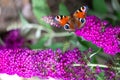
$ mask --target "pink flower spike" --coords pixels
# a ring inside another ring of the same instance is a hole
[[[54,16],[45,16],[41,18],[43,19],[42,20],[51,25],[51,26],[60,27],[60,25],[54,20]]]

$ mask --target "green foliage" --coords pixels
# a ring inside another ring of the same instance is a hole
[[[106,14],[107,12],[107,8],[105,2],[105,0],[93,0],[93,5],[94,11],[99,12],[97,13],[102,13]]]
[[[79,48],[83,51],[84,50],[90,49],[88,48],[92,48],[95,52],[96,51],[98,50],[98,47],[90,42],[88,42],[84,40],[80,37],[77,37],[77,38],[79,42],[81,47]]]
[[[101,0],[93,0],[92,4],[93,2],[93,10],[88,10],[88,14],[93,15],[95,15],[102,19],[107,20],[112,24],[115,25],[119,23],[120,21],[120,5],[119,0],[113,0],[109,1]],[[108,2],[110,3],[107,3]]]
[[[63,46],[63,52],[65,52],[70,46],[70,42],[65,42]]]
[[[30,45],[30,48],[33,49],[39,49],[43,48],[44,45],[49,38],[48,36],[45,36],[41,37],[39,41],[35,44]]]
[[[46,27],[50,29],[51,27],[42,20],[40,19],[44,16],[46,16],[50,14],[50,10],[46,2],[46,0],[40,0],[42,1],[38,0],[32,0],[32,2],[33,12],[35,16],[40,24],[44,25],[44,27]]]
[[[80,50],[83,51],[87,50],[89,47],[90,46],[88,46],[86,41],[79,41],[80,45]],[[79,40],[79,39],[78,38],[78,40]]]
[[[50,49],[56,50],[58,48],[62,49],[63,47],[63,43],[59,43],[61,42],[57,43],[54,43],[46,48],[52,48]]]
[[[70,14],[67,8],[64,3],[61,2],[59,5],[59,14],[62,15],[70,15]]]
[[[32,0],[32,3],[33,11],[35,15],[38,20],[38,22],[41,17],[42,17],[50,14],[50,10],[46,2],[46,0],[40,0],[42,1],[38,0]]]
[[[115,11],[120,12],[120,5],[118,0],[111,0],[111,2],[112,6]]]
[[[41,19],[43,16],[48,16],[50,14],[50,10],[47,3],[46,0],[42,0],[40,1],[40,0],[32,0],[32,7],[33,7],[33,12],[37,20],[43,26],[44,30],[47,32],[46,35],[45,35],[44,36],[42,35],[42,37],[40,39],[37,43],[30,46],[31,49],[40,49],[40,48],[43,49],[45,47],[45,44],[50,37],[48,34],[50,34],[49,32],[52,30],[51,26],[49,24],[47,24]],[[37,31],[37,30],[36,30]],[[38,34],[39,34],[39,33]],[[47,33],[48,33],[48,34]]]
[[[118,20],[120,21],[120,12],[118,12],[116,13],[117,19]]]
[[[23,25],[28,24],[28,22],[23,16],[20,12],[19,14],[21,22]]]
[[[98,76],[97,74],[97,80],[105,80],[105,76],[104,72],[101,72],[101,74],[100,72]]]
[[[117,20],[115,21],[119,20],[120,22],[120,4],[118,0],[111,0],[111,4],[116,14],[115,13]]]
[[[98,62],[96,58],[97,57],[92,57],[90,62],[93,63],[98,63]]]
[[[88,14],[93,15],[95,15],[103,19],[105,19],[106,16],[108,12],[108,9],[106,5],[105,0],[93,0],[92,4],[93,2],[93,10],[88,10]]]

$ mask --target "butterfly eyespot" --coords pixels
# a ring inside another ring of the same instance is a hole
[[[56,19],[60,19],[60,16],[56,16]]]
[[[70,24],[65,24],[64,29],[66,30],[70,28],[69,25]]]
[[[82,12],[86,12],[88,8],[87,6],[83,6],[80,8]]]
[[[60,17],[61,18],[59,15],[55,17],[54,20],[56,21],[60,21]]]
[[[83,10],[84,12],[84,7],[83,6],[80,8],[82,12]]]
[[[81,23],[84,23],[85,22],[85,18],[81,18],[79,19]]]
[[[84,6],[82,6],[81,9],[84,10]]]

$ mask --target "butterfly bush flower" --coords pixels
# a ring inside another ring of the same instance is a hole
[[[30,77],[37,76],[41,78],[46,78],[51,77],[56,79],[69,80],[83,80],[81,79],[90,80],[95,80],[95,76],[93,74],[92,76],[92,71],[90,69],[86,64],[86,63],[83,59],[80,51],[76,48],[73,50],[69,50],[63,53],[60,49],[55,50],[57,51],[50,50],[52,49],[42,50],[38,50],[20,49],[13,49],[15,50],[10,49],[6,49],[0,50],[0,73],[6,73],[10,75],[16,74],[22,77],[28,78]],[[83,66],[73,66],[73,64],[80,64]]]
[[[96,73],[92,71],[91,70],[87,64],[87,63],[84,58],[82,53],[80,52],[78,48],[76,48],[72,50],[68,50],[64,52],[63,52],[59,49],[58,49],[54,51],[52,49],[40,50],[21,49],[4,49],[0,50],[0,73],[6,73],[10,75],[17,74],[18,76],[28,78],[36,76],[42,79],[43,79],[51,77],[57,80],[59,79],[62,80],[96,80],[95,74],[97,74],[97,71]],[[115,75],[112,78],[110,74],[109,76],[106,75],[108,78],[111,77],[110,79],[114,79]],[[80,66],[73,66],[73,64],[80,64]],[[108,74],[109,72],[109,68],[106,73]],[[110,71],[113,75],[115,73],[111,71]]]
[[[120,36],[117,35],[120,35],[120,27],[118,26],[113,27],[112,25],[106,25],[109,23],[106,21],[101,21],[98,17],[94,16],[89,16],[87,17],[86,18],[86,23],[83,28],[79,29],[81,30],[76,30],[75,34],[78,36],[81,36],[88,41],[91,41],[92,43],[97,45],[98,47],[103,48],[104,52],[109,54],[114,55],[119,52],[120,52],[120,39],[119,41]]]
[[[24,38],[21,34],[20,30],[18,29],[14,30],[12,30],[8,32],[4,35],[3,34],[3,39],[4,45],[1,45],[0,49],[1,48],[22,48],[23,47],[25,43],[25,39]]]
[[[94,16],[87,16],[86,18],[86,22],[84,26],[80,29],[75,31],[75,33],[77,36],[82,37],[86,40],[92,42],[92,43],[97,45],[99,47],[103,49],[105,53],[112,55],[116,55],[115,54],[120,52],[120,27],[118,26],[114,26],[114,27],[111,25],[107,25],[110,24],[106,21],[101,21],[98,17]],[[42,18],[45,22],[49,23],[51,26],[60,27],[60,25],[58,25],[58,23],[54,21],[54,17],[52,16],[46,16]]]
[[[103,48],[104,52],[108,54],[115,55],[115,54],[120,52],[120,26],[115,26],[113,27],[112,25],[108,25],[108,22],[106,21],[101,21],[98,17],[94,16],[87,16],[86,18],[86,22],[84,26],[85,27],[83,27],[80,29],[75,31],[75,34],[78,36],[82,37],[88,41],[91,41],[92,43],[97,45],[98,47]],[[60,27],[60,25],[56,22],[55,21],[53,16],[46,16],[42,18],[43,20],[53,26]]]
[[[52,26],[59,27],[61,26],[57,23],[58,22],[54,20],[54,16],[45,16],[41,18],[43,19],[42,20],[51,25]]]

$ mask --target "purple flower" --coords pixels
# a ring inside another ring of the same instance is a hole
[[[105,68],[104,71],[105,75],[107,80],[113,80],[115,78],[116,74],[117,73],[113,70],[108,68]]]
[[[12,30],[6,33],[3,37],[3,39],[4,45],[1,45],[1,48],[20,48],[24,47],[25,41],[25,40],[21,34],[20,30],[18,29],[14,30]]]
[[[94,44],[95,44],[99,47],[103,49],[105,53],[113,55],[115,55],[115,54],[120,52],[120,27],[118,26],[114,26],[114,27],[111,25],[106,21],[101,21],[98,17],[94,16],[87,16],[86,18],[86,22],[83,28],[80,29],[75,31],[75,33],[77,36],[81,36],[82,37],[88,41],[90,41]],[[46,16],[42,18],[45,22],[50,24],[51,26],[60,27],[60,25],[56,22],[55,21],[53,16]]]
[[[75,34],[78,36],[80,36],[87,40],[87,41],[91,41],[92,43],[97,45],[98,47],[103,48],[104,52],[108,54],[115,55],[115,54],[120,52],[120,27],[118,26],[113,27],[112,25],[106,25],[109,23],[106,21],[101,21],[98,17],[94,16],[90,16],[86,17],[86,22],[83,28],[82,28],[78,30],[76,30]]]
[[[83,59],[80,51],[76,48],[73,50],[69,50],[63,53],[60,49],[55,50],[57,51],[50,50],[52,49],[44,50],[38,50],[20,49],[13,49],[15,50],[10,49],[6,49],[0,50],[0,73],[6,73],[11,75],[16,74],[22,77],[26,77],[27,78],[35,76],[37,76],[41,78],[45,78],[52,77],[57,79],[70,80],[83,80],[81,79],[90,80],[95,80],[95,78],[93,74],[92,76],[92,71],[90,69],[86,64],[86,63]],[[80,64],[83,66],[73,66],[73,64]]]
[[[62,52],[60,49],[58,49],[54,51],[52,49],[42,50],[38,50],[20,49],[4,49],[0,50],[0,73],[6,73],[10,75],[16,74],[22,77],[29,78],[35,76],[37,76],[41,78],[47,78],[51,77],[56,79],[69,80],[96,80],[96,76],[98,73],[98,71],[94,72],[89,68],[86,61],[83,56],[83,54],[78,50],[80,49],[76,48],[73,50],[67,50],[66,52]],[[106,75],[107,78],[114,79],[115,75],[116,74],[108,69],[107,70],[107,71],[105,70],[108,75]],[[73,66],[73,64],[80,64],[80,66]],[[112,78],[110,74],[114,75],[112,76]]]

